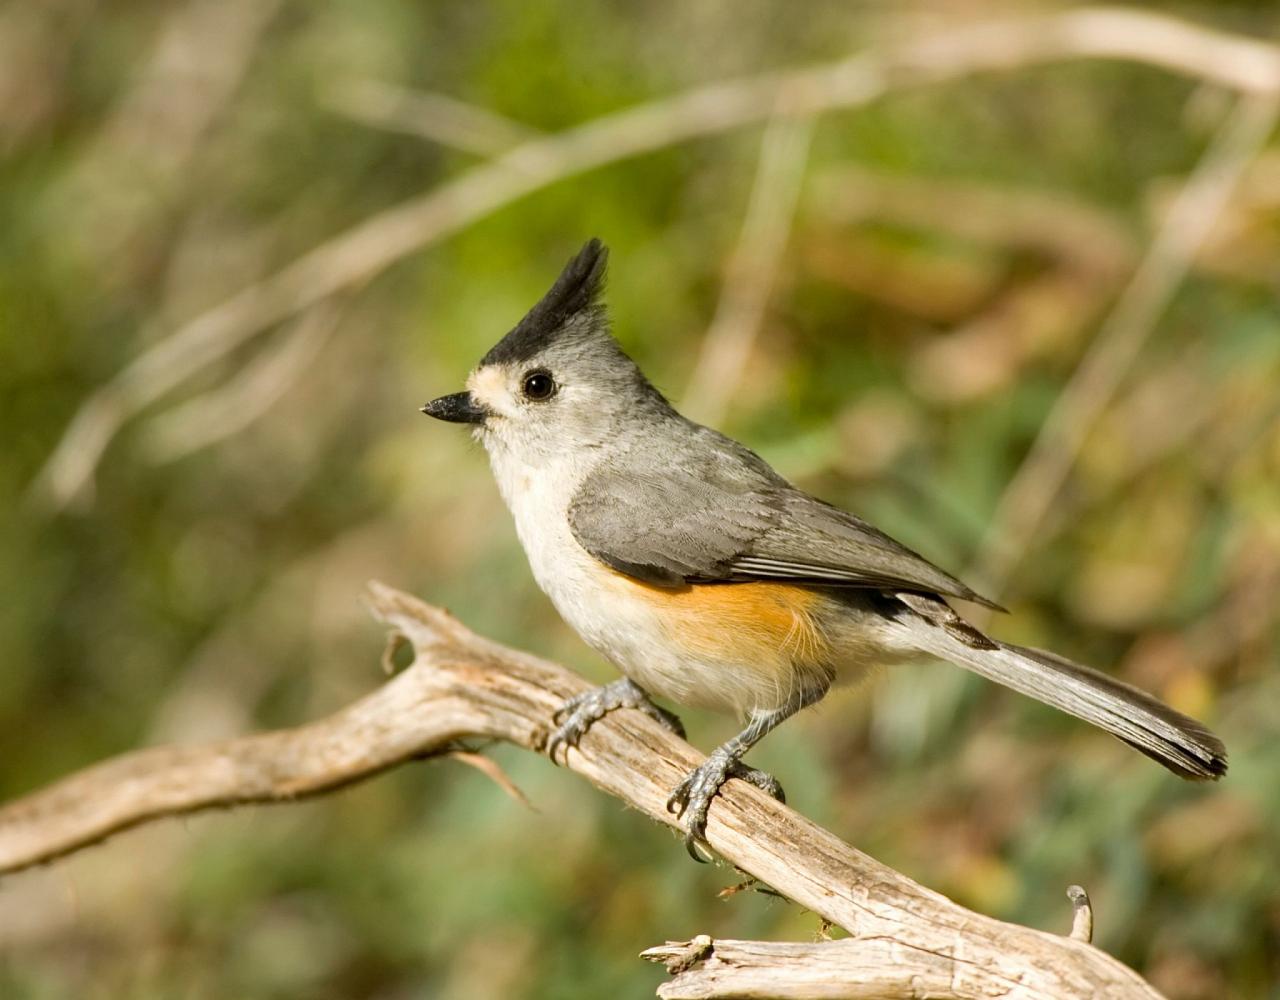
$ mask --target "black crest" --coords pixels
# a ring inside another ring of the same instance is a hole
[[[480,366],[517,362],[531,357],[552,340],[559,329],[573,316],[595,306],[603,287],[607,266],[608,250],[599,239],[593,238],[568,262],[551,288],[517,325],[482,358]]]

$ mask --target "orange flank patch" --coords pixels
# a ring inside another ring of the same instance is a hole
[[[795,664],[818,664],[827,658],[828,644],[814,616],[822,597],[813,590],[800,586],[767,582],[755,582],[690,585],[678,588],[659,588],[616,573],[631,597],[647,603],[672,639],[695,656],[762,665],[783,659]]]

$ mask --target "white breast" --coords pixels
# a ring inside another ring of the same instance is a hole
[[[739,698],[697,697],[708,685],[691,683],[697,667],[682,657],[653,611],[642,602],[630,600],[607,582],[613,573],[580,546],[569,527],[568,508],[577,487],[588,470],[579,469],[567,462],[554,469],[514,469],[495,455],[492,465],[501,491],[513,515],[516,529],[538,586],[549,596],[562,618],[590,645],[650,693],[685,704],[712,703],[707,706],[740,711]]]
[[[578,543],[569,526],[568,507],[580,477],[573,468],[565,467],[554,470],[541,470],[538,475],[517,474],[504,483],[499,475],[500,487],[513,515],[517,532],[538,585],[548,595],[563,618],[588,643],[621,667],[619,655],[627,644],[619,633],[645,627],[645,623],[623,622],[628,616],[625,609],[607,607],[608,601],[599,584],[601,564]]]

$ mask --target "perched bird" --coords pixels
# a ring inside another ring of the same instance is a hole
[[[618,668],[624,678],[569,700],[559,712],[547,752],[575,745],[594,721],[623,706],[641,710],[683,735],[677,718],[649,698],[737,713],[746,725],[672,791],[667,808],[684,819],[688,849],[695,859],[713,797],[729,777],[741,778],[781,798],[775,779],[742,763],[742,755],[786,718],[821,699],[833,685],[856,680],[874,665],[927,656],[945,659],[1102,728],[1186,779],[1216,779],[1227,771],[1225,747],[1205,726],[1129,685],[1052,653],[993,640],[958,614],[945,598],[997,606],[862,519],[798,490],[744,445],[678,414],[613,339],[601,299],[608,250],[593,239],[570,261],[548,292],[480,361],[461,392],[430,401],[422,411],[441,420],[469,424],[484,447],[538,584],[577,633]]]

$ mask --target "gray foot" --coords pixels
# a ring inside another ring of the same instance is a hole
[[[697,844],[704,839],[709,806],[722,785],[730,778],[737,778],[748,782],[781,802],[785,802],[785,795],[779,782],[767,773],[745,765],[722,747],[714,751],[705,762],[689,774],[679,786],[673,790],[666,803],[667,810],[684,819],[686,829],[685,842],[687,851],[695,861],[706,862],[697,851]]]
[[[594,723],[616,709],[631,708],[639,710],[681,738],[685,736],[683,725],[677,716],[652,702],[647,693],[630,679],[624,678],[570,698],[554,713],[553,719],[558,725],[547,741],[546,748],[549,757],[554,761],[559,747],[576,747],[580,739]]]

